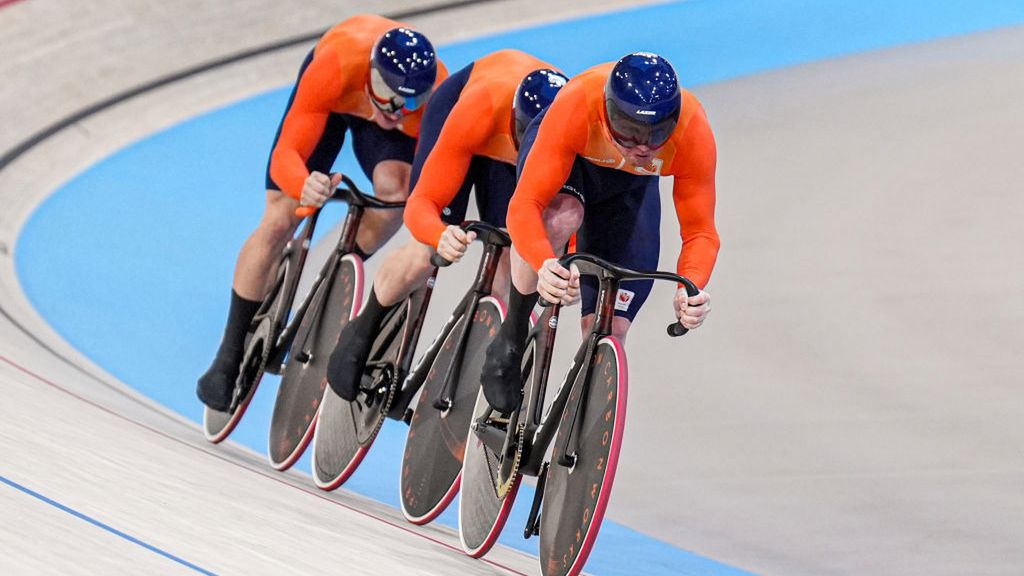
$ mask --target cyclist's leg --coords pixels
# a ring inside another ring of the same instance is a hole
[[[411,168],[417,140],[397,130],[383,130],[373,122],[350,116],[346,116],[353,135],[353,150],[363,172],[373,185],[374,195],[381,200],[392,201],[403,201],[409,196]],[[356,239],[357,251],[365,260],[382,246],[402,225],[402,212],[397,210],[367,210],[363,216]]]
[[[477,164],[475,186],[475,195],[477,207],[481,220],[503,229],[507,229],[506,218],[508,206],[515,189],[516,179],[516,169],[514,165],[484,157],[479,157],[473,160]],[[492,283],[491,293],[499,297],[507,304],[511,287],[511,250],[505,250],[502,255]]]
[[[370,292],[369,301],[358,316],[344,328],[329,361],[327,374],[328,382],[337,395],[349,402],[358,396],[358,385],[378,327],[387,312],[406,298],[430,273],[433,267],[429,262],[432,249],[413,241],[389,254],[378,273]],[[353,121],[354,149],[363,171],[373,180],[375,195],[382,199],[394,201],[405,199],[434,143],[452,106],[464,84],[445,81],[434,95],[422,121],[418,149],[415,141],[396,130],[384,131],[371,121]],[[368,210],[365,214],[357,238],[357,249],[364,259],[378,249],[401,225],[401,212]]]
[[[520,366],[528,335],[530,314],[537,301],[537,273],[521,258],[513,245],[511,253],[511,265],[512,285],[509,292],[508,312],[496,338],[488,348],[487,357],[482,369],[481,380],[485,396],[493,408],[504,413],[509,413],[517,409],[522,398]],[[570,179],[544,211],[545,228],[555,253],[560,255],[572,233],[576,231],[584,216],[582,191],[585,187],[581,168],[584,161],[578,158]]]
[[[222,411],[227,409],[244,352],[244,341],[250,324],[275,277],[281,252],[292,237],[300,219],[293,215],[298,202],[282,193],[270,175],[269,158],[266,173],[266,203],[263,216],[257,228],[243,245],[236,263],[228,320],[220,347],[210,367],[197,383],[197,397],[211,408]],[[347,126],[343,117],[331,114],[317,146],[306,162],[309,170],[328,171],[343,143]],[[296,87],[312,57],[311,50],[300,68]],[[294,87],[280,124],[282,125],[294,100],[295,92]],[[281,131],[279,124],[271,155]]]
[[[579,251],[588,252],[625,267],[637,270],[653,270],[657,268],[660,248],[660,209],[659,180],[657,176],[638,176],[619,171],[594,167],[600,178],[599,193],[594,193],[579,235]],[[633,320],[649,295],[653,281],[641,280],[622,282],[616,299],[615,314],[612,324],[612,334],[623,342]],[[582,316],[582,329],[585,334],[593,324],[597,293],[597,280],[591,277],[581,278]],[[609,226],[608,221],[615,221],[617,226]]]

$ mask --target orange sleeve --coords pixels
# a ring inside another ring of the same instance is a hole
[[[582,89],[566,94],[567,86],[558,96],[545,113],[533,144],[523,165],[521,174],[509,206],[507,221],[509,232],[516,250],[534,270],[539,270],[545,260],[555,257],[543,220],[543,212],[568,179],[578,152],[584,148],[588,135],[588,130],[585,98]]]
[[[437,140],[423,164],[418,181],[407,202],[404,212],[405,225],[419,242],[436,247],[446,227],[440,216],[443,210],[456,196],[464,181],[475,151],[481,148],[489,136],[494,108],[488,92],[479,90],[462,94],[445,121]]]
[[[683,246],[677,262],[677,273],[693,281],[702,290],[709,280],[716,261],[720,243],[714,220],[716,193],[715,189],[716,145],[711,129],[703,110],[699,110],[693,117],[683,133],[688,151],[674,177],[673,199],[683,242]]]
[[[271,156],[270,173],[273,180],[286,194],[296,199],[300,198],[303,185],[309,174],[305,164],[320,140],[332,108],[341,96],[343,81],[339,72],[338,59],[333,49],[326,48],[318,51],[302,75],[292,103],[283,121],[279,138]]]

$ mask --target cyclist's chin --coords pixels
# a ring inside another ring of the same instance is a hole
[[[392,130],[398,127],[401,122],[402,118],[400,115],[393,115],[385,113],[381,111],[377,111],[373,118],[374,122],[381,128],[385,130]]]
[[[627,161],[634,166],[641,167],[646,167],[653,161],[655,154],[651,151],[641,153],[639,152],[631,151],[624,155]]]

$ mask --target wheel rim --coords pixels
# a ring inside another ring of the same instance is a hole
[[[617,341],[606,338],[601,340],[595,353],[594,368],[590,378],[588,397],[579,439],[579,451],[572,469],[560,465],[557,461],[558,455],[553,455],[546,480],[540,526],[540,562],[544,576],[574,576],[581,571],[597,537],[612,488],[623,433],[626,401],[626,373],[625,358]],[[556,450],[567,431],[563,425],[570,416],[566,413],[554,440]]]

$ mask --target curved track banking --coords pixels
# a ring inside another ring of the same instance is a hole
[[[1019,574],[1024,566],[1018,535],[1024,531],[1021,367],[1017,347],[1024,338],[1020,220],[1024,202],[1015,192],[1024,174],[1017,157],[1024,144],[1024,28],[1009,28],[808,64],[697,88],[719,138],[719,224],[725,244],[712,288],[717,307],[708,325],[681,346],[662,337],[664,289],[656,290],[630,338],[631,412],[609,517],[685,548],[766,574]],[[38,317],[22,296],[9,254],[25,217],[58,183],[122,145],[192,115],[290,81],[297,55],[287,50],[157,90],[90,118],[27,153],[0,175],[0,197],[10,205],[1,222],[0,300],[11,317],[0,320],[1,435],[0,501],[9,521],[0,534],[0,571],[73,573],[209,571],[219,573],[306,573],[343,565],[348,573],[535,573],[535,559],[502,549],[486,563],[464,558],[450,530],[408,526],[397,511],[349,492],[318,493],[303,474],[276,474],[254,453],[234,445],[207,446],[193,423],[157,406],[83,358]],[[0,66],[25,94],[1,96],[5,110],[21,106],[2,149],[53,122],[46,109],[76,109],[161,75],[258,44],[236,24],[260,22],[263,42],[322,28],[326,3],[296,10],[254,3],[248,12],[221,7],[204,19],[172,15],[155,7],[86,5],[97,13],[34,0],[0,10],[0,32],[14,29],[18,57]],[[109,45],[120,33],[141,42],[140,23],[166,33],[104,72],[88,45]],[[55,62],[53,82],[33,85],[24,72],[56,52],[77,53],[80,63]],[[448,16],[479,28],[519,2],[495,2]],[[159,49],[190,33],[196,42],[157,67]],[[30,25],[45,20],[69,36],[63,45]],[[675,223],[666,218],[664,251],[674,253]],[[695,10],[736,3],[694,2]],[[107,83],[75,81],[106,75]],[[678,358],[668,370],[657,358]]]

